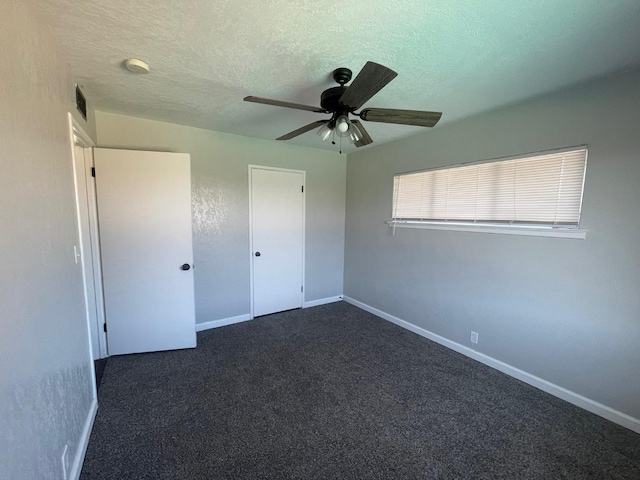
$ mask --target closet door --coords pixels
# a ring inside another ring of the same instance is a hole
[[[114,355],[196,347],[192,235],[190,158],[188,154],[119,150],[97,148],[94,152],[98,211],[108,347],[109,354]]]
[[[304,227],[304,172],[298,171],[251,166],[250,170],[251,220],[253,289],[253,315],[258,316],[301,307],[303,303]]]

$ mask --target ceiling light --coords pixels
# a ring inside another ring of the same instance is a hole
[[[317,131],[317,135],[324,141],[327,141],[331,135],[332,133],[332,129],[327,125],[329,124],[325,124]]]
[[[124,64],[129,71],[136,74],[149,74],[149,65],[145,62],[141,60],[133,58],[128,58],[130,59],[125,60]]]
[[[352,123],[351,126],[349,130],[349,138],[351,142],[351,143],[355,143],[359,141],[362,137],[360,133],[357,129]]]
[[[345,136],[349,129],[350,123],[348,120],[347,116],[343,115],[337,119],[336,124],[337,133],[341,136]]]

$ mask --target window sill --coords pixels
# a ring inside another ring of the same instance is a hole
[[[478,225],[452,224],[428,223],[395,223],[387,220],[386,222],[390,228],[402,228],[425,229],[457,231],[494,234],[518,235],[548,237],[579,239],[585,239],[588,231],[579,229],[542,228],[515,226],[500,226]]]

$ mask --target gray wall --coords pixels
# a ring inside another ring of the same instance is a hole
[[[478,351],[636,418],[640,418],[640,182],[640,70],[568,89],[441,127],[407,139],[348,155],[345,295],[468,347],[471,329],[480,333]],[[589,153],[581,227],[589,231],[585,240],[397,228],[395,236],[383,222],[390,219],[394,173],[565,147],[588,143]]]
[[[61,454],[66,443],[72,463],[81,441],[82,430],[92,411],[93,387],[81,268],[74,260],[73,246],[79,244],[67,112],[75,112],[73,79],[68,70],[65,59],[48,33],[48,26],[39,20],[36,12],[29,9],[29,3],[15,0],[3,4],[0,22],[0,196],[0,410],[0,477],[10,479],[58,479],[62,476]],[[95,125],[79,120],[91,135],[95,132]]]
[[[243,315],[250,313],[248,165],[254,164],[302,170],[306,171],[306,284],[305,302],[342,295],[343,283],[345,198],[346,180],[346,156],[335,153],[301,147],[281,142],[267,141],[184,126],[101,112],[96,112],[98,139],[98,145],[102,147],[158,150],[190,153],[192,161],[192,172],[196,307],[196,322],[200,323]]]

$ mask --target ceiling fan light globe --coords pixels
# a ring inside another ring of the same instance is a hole
[[[349,139],[351,143],[355,143],[359,141],[362,137],[355,127],[351,124],[349,135]]]
[[[326,124],[322,126],[321,126],[319,130],[317,131],[317,135],[323,140],[321,141],[326,141],[330,138],[332,131],[331,127],[330,129]]]
[[[350,124],[347,117],[345,116],[340,116],[337,120],[336,128],[339,133],[342,134],[346,133],[349,130]]]

